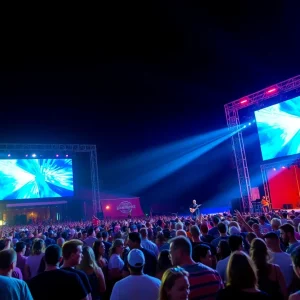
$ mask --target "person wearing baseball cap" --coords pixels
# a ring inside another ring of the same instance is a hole
[[[160,280],[151,276],[147,275],[143,273],[144,266],[146,262],[145,257],[142,251],[138,249],[132,249],[129,253],[127,257],[127,266],[129,270],[130,275],[116,283],[113,288],[110,300],[120,300],[118,299],[127,300],[137,299],[150,300],[157,300],[159,295],[159,290],[161,282]]]

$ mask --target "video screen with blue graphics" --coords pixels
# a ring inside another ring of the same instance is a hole
[[[254,112],[255,115],[263,160],[268,160],[276,158],[298,154],[300,153],[300,96],[297,97]]]
[[[73,196],[74,192],[73,183],[73,176],[72,159],[2,159],[0,162],[0,200],[23,199],[49,198],[56,197],[66,197]]]

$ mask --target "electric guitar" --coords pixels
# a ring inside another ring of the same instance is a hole
[[[199,204],[195,207],[197,208],[191,208],[189,209],[191,213],[193,213],[203,204]]]

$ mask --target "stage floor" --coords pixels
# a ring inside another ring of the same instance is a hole
[[[284,211],[287,211],[289,214],[291,211],[300,212],[300,208],[296,208],[294,209],[288,209]]]

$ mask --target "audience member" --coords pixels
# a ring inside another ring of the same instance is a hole
[[[26,283],[20,279],[12,278],[12,272],[15,267],[17,260],[17,256],[16,252],[12,249],[6,249],[1,251],[0,252],[0,296],[1,300],[33,300],[33,299]]]
[[[229,237],[228,242],[231,253],[235,252],[236,251],[242,251],[243,249],[243,241],[241,236],[237,235],[233,235]],[[223,281],[225,282],[227,281],[226,276],[226,271],[228,263],[230,256],[227,257],[219,261],[218,262],[216,268],[216,269],[220,275]]]
[[[271,263],[279,266],[282,273],[285,279],[285,281],[287,285],[288,288],[292,282],[293,276],[293,272],[291,256],[287,253],[283,252],[280,247],[280,240],[278,236],[275,232],[270,232],[265,235],[265,237],[266,245],[270,251],[269,253],[270,257],[269,262]]]
[[[92,289],[91,296],[92,294],[92,300],[100,300],[101,293],[104,293],[106,289],[106,285],[104,275],[101,268],[97,265],[95,258],[94,253],[92,248],[88,246],[84,246],[82,252],[83,256],[81,261],[79,265],[78,264],[77,269],[82,270],[88,277],[90,285]]]
[[[162,250],[159,255],[158,257],[157,270],[156,275],[155,277],[161,280],[161,279],[163,275],[166,270],[172,267],[172,264],[170,258],[170,254],[169,250]]]
[[[119,281],[114,285],[111,296],[110,300],[130,300],[134,299],[153,300],[157,300],[159,294],[160,280],[156,278],[150,276],[143,273],[143,269],[146,263],[146,259],[143,252],[139,249],[133,248],[129,253],[127,257],[127,267],[131,275]]]
[[[45,272],[39,274],[33,278],[29,282],[29,287],[33,296],[34,300],[61,299],[69,299],[88,300],[89,298],[86,290],[79,276],[75,273],[70,272],[63,269],[59,269],[58,265],[61,260],[62,256],[61,248],[57,245],[51,245],[46,248],[45,255],[45,259],[46,267]]]
[[[205,244],[199,244],[194,247],[192,251],[192,258],[195,262],[199,262],[209,267],[212,267],[212,256],[211,251],[209,246]]]
[[[179,267],[174,267],[176,268],[171,268],[167,270],[164,272],[160,288],[159,296],[159,300],[175,300],[179,299],[183,300],[187,300],[190,292],[190,286],[188,278],[188,274],[184,269]]]
[[[223,288],[222,280],[218,273],[214,270],[200,263],[196,263],[192,258],[192,246],[190,241],[185,237],[177,237],[171,240],[170,250],[171,260],[173,266],[180,266],[188,272],[188,273],[193,275],[189,278],[190,286],[190,294],[189,299],[197,299],[202,298],[213,299],[216,295],[219,290]]]
[[[300,244],[300,243],[295,237],[295,230],[293,226],[289,224],[284,224],[279,228],[280,230],[280,236],[283,242],[284,243],[288,245],[288,247],[286,250],[287,253],[291,254],[293,250],[299,246]]]
[[[254,299],[259,300],[264,300],[271,299],[267,294],[257,289],[257,283],[256,268],[253,262],[248,255],[240,251],[236,251],[231,254],[226,270],[227,284],[226,288],[222,290],[218,293],[217,300],[241,299],[246,300],[250,300]]]
[[[82,283],[89,298],[91,298],[91,294],[92,290],[87,276],[83,271],[78,270],[74,268],[79,265],[82,259],[82,250],[83,242],[79,240],[73,239],[64,243],[62,248],[63,262],[62,269],[76,274],[78,275]]]
[[[43,240],[41,239],[35,239],[33,243],[32,250],[32,252],[27,259],[25,264],[24,273],[25,277],[24,275],[25,280],[28,280],[34,277],[38,274],[38,270],[42,259],[44,255],[45,245]]]
[[[143,248],[152,252],[158,257],[159,251],[157,245],[148,239],[148,230],[146,228],[142,228],[141,227],[140,232],[142,238],[141,245]]]
[[[256,266],[257,270],[258,281],[258,285],[259,289],[267,293],[274,299],[287,299],[287,289],[285,280],[283,275],[278,265],[275,265],[268,262],[268,252],[267,247],[264,241],[259,238],[257,238],[252,241],[250,249],[250,255]]]
[[[154,253],[150,251],[143,248],[142,249],[141,242],[141,235],[137,232],[132,232],[129,234],[128,241],[128,245],[131,251],[133,249],[138,249],[142,251],[144,255],[145,259],[145,264],[143,269],[145,274],[149,275],[154,277],[156,273],[157,263],[157,259]],[[124,273],[124,276],[127,276],[129,273],[127,261],[127,256],[125,256],[124,261],[125,264],[123,269]]]

